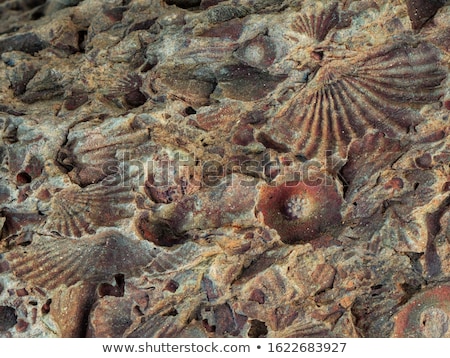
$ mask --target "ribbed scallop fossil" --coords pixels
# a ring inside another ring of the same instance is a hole
[[[132,193],[129,188],[120,184],[108,187],[100,183],[83,188],[75,186],[64,189],[57,193],[52,199],[51,208],[51,212],[48,217],[45,229],[51,232],[57,233],[64,237],[77,238],[87,234],[93,234],[100,227],[111,227],[115,226],[117,221],[121,219],[133,216],[133,211],[130,205],[134,198]]]
[[[31,245],[17,248],[4,255],[14,275],[31,284],[49,289],[53,289],[61,285],[71,286],[81,281],[94,282],[108,281],[117,274],[134,274],[151,262],[157,255],[157,250],[152,250],[147,242],[129,239],[114,231],[108,231],[96,235],[88,239],[75,240],[63,238],[59,239],[48,236],[39,236],[34,238]]]
[[[18,246],[3,255],[0,265],[4,272],[9,270],[17,277],[29,284],[52,290],[62,285],[69,287],[79,282],[98,283],[111,281],[117,274],[122,274],[126,277],[141,274],[147,277],[155,277],[192,268],[209,256],[216,253],[216,249],[202,247],[194,243],[187,243],[181,247],[171,250],[161,249],[144,240],[136,240],[124,236],[116,230],[110,230],[77,240],[35,235],[31,244],[26,246]]]
[[[130,73],[125,77],[119,80],[115,88],[112,89],[105,97],[109,99],[113,99],[124,96],[123,97],[126,105],[132,108],[138,107],[142,105],[147,101],[147,97],[141,90],[143,82],[141,77],[135,73]]]
[[[99,182],[109,175],[116,174],[121,158],[131,158],[145,150],[150,151],[151,144],[148,129],[140,126],[139,120],[134,116],[129,116],[122,118],[109,118],[102,120],[98,120],[94,119],[79,123],[71,128],[67,137],[67,142],[62,146],[57,155],[57,160],[60,165],[66,169],[73,182],[84,187]]]
[[[338,2],[333,2],[328,6],[320,9],[316,8],[322,4],[317,1],[314,5],[300,14],[292,25],[293,29],[319,41],[323,41],[330,30],[338,24],[339,20],[339,16],[337,10],[338,6]]]
[[[308,158],[318,155],[324,156],[327,150],[338,150],[341,156],[345,156],[347,146],[352,139],[361,137],[371,129],[376,129],[392,137],[397,137],[399,132],[406,133],[409,127],[420,122],[421,116],[411,108],[412,105],[430,103],[438,100],[442,93],[439,86],[446,76],[446,72],[439,64],[439,51],[429,44],[421,43],[415,45],[404,42],[380,46],[353,57],[325,61],[317,70],[313,78],[291,99],[284,105],[274,119],[274,129],[282,134],[281,140],[296,147],[299,152]]]

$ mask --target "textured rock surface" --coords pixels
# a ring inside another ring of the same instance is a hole
[[[450,337],[450,86],[450,3],[443,1],[364,0],[360,1],[260,0],[224,1],[198,0],[0,1],[0,337]]]

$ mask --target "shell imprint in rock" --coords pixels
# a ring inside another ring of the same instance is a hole
[[[308,158],[315,156],[325,156],[326,150],[339,151],[340,156],[345,156],[347,146],[352,139],[361,137],[371,129],[376,129],[392,137],[397,137],[399,132],[406,133],[407,129],[421,120],[421,116],[417,112],[410,108],[410,104],[422,104],[437,101],[442,94],[439,86],[446,76],[446,72],[439,64],[439,51],[431,45],[421,43],[416,46],[405,43],[379,46],[352,58],[331,60],[323,64],[317,71],[312,79],[303,89],[284,105],[274,119],[274,131],[279,131],[284,138],[279,138],[284,142],[296,146],[298,151]],[[290,129],[297,128],[296,132]]]
[[[329,31],[339,23],[339,16],[337,10],[338,6],[338,2],[332,2],[328,7],[324,7],[320,12],[316,7],[322,5],[320,2],[316,2],[315,4],[305,11],[300,14],[293,25],[293,28],[297,31],[305,34],[312,38],[313,38],[320,42],[324,40]]]
[[[45,226],[46,230],[60,235],[66,237],[76,238],[81,237],[86,234],[91,234],[95,233],[97,228],[102,227],[113,227],[121,219],[131,217],[134,213],[130,204],[134,197],[130,189],[123,185],[107,186],[100,183],[83,188],[74,185],[73,187],[67,188],[55,194],[52,200],[51,207],[51,212],[48,218]]]
[[[408,338],[435,338],[450,337],[450,286],[439,286],[419,294],[402,308],[395,317],[395,323],[393,337]]]
[[[44,236],[35,236],[31,244],[27,246],[18,246],[13,250],[6,253],[0,263],[0,270],[3,266],[17,277],[31,285],[35,285],[48,289],[53,289],[63,285],[69,287],[79,282],[95,283],[108,282],[120,274],[127,276],[133,276],[143,274],[149,277],[154,277],[194,267],[211,254],[214,250],[202,247],[192,241],[172,250],[161,249],[144,240],[131,239],[122,235],[117,230],[109,230],[77,240]]]
[[[88,239],[73,240],[69,239],[56,239],[52,237],[42,236],[34,238],[32,244],[24,247],[20,247],[4,255],[14,275],[31,284],[50,289],[63,285],[70,286],[82,281],[95,282],[109,281],[117,274],[136,274],[140,268],[144,267],[157,256],[157,251],[150,248],[148,242],[129,239],[114,231],[108,231],[96,235]]]
[[[294,244],[300,242],[307,242],[318,238],[323,234],[335,232],[341,225],[341,217],[340,210],[342,202],[342,198],[335,186],[326,181],[325,185],[319,185],[311,186],[304,182],[288,182],[277,186],[265,185],[261,188],[259,201],[256,209],[262,213],[264,223],[278,232],[282,241],[289,244]]]
[[[149,134],[147,128],[135,128],[140,125],[135,120],[135,116],[130,116],[123,118],[108,118],[102,121],[98,120],[92,120],[79,123],[71,128],[67,138],[67,142],[62,146],[57,155],[57,160],[59,164],[67,170],[69,176],[73,182],[83,187],[98,183],[107,176],[117,174],[117,168],[120,164],[120,161],[123,157],[128,158],[143,150],[144,146],[149,145]]]

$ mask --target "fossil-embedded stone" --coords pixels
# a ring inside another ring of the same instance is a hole
[[[411,337],[440,338],[449,336],[449,299],[450,291],[448,286],[438,286],[438,287],[430,289],[416,296],[404,307],[399,311],[395,317],[394,337]]]
[[[373,128],[385,133],[390,137],[397,137],[399,133],[406,133],[408,128],[419,123],[420,115],[409,107],[415,103],[431,103],[439,100],[442,95],[441,84],[446,76],[446,71],[440,65],[440,55],[437,49],[425,43],[416,46],[405,43],[395,43],[374,48],[355,57],[351,56],[342,60],[330,60],[319,67],[309,83],[283,107],[274,119],[271,129],[277,133],[274,137],[289,144],[306,157],[323,156],[329,151],[338,151],[341,156],[345,156],[348,144],[354,139],[362,137],[368,130]],[[291,126],[296,126],[298,130],[292,131]]]
[[[0,337],[16,337],[251,338],[445,337],[449,335],[448,288],[450,273],[450,111],[450,2],[441,0],[162,0],[0,0]]]
[[[89,322],[89,330],[88,337],[105,338],[118,338],[122,337],[125,331],[132,324],[132,307],[133,303],[132,300],[126,300],[114,297],[106,297],[97,302],[97,303],[92,309]]]
[[[257,208],[262,214],[262,219],[264,223],[278,232],[283,242],[292,244],[300,242],[307,242],[316,239],[322,235],[328,233],[332,233],[341,226],[341,216],[340,212],[342,199],[332,181],[327,180],[322,183],[288,182],[276,186],[266,185],[261,188]]]
[[[95,299],[95,286],[88,283],[82,283],[78,285],[70,287],[60,287],[52,298],[49,307],[50,316],[55,320],[59,330],[60,336],[66,338],[81,337],[86,335],[87,325],[86,323],[92,306]]]
[[[420,30],[424,24],[434,16],[439,9],[441,7],[445,4],[445,0],[406,0],[407,10],[408,8],[408,14],[412,24],[412,28],[416,30]]]

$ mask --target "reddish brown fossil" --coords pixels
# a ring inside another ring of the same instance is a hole
[[[438,286],[425,291],[416,296],[398,312],[395,318],[395,323],[393,337],[424,337],[429,338],[450,337],[449,329],[450,325],[450,286]]]
[[[277,140],[291,145],[308,158],[316,156],[323,157],[327,151],[338,151],[341,156],[345,157],[347,146],[354,139],[362,137],[370,129],[376,129],[390,137],[397,137],[401,133],[406,133],[408,128],[419,123],[421,119],[420,114],[411,108],[413,104],[431,103],[438,100],[442,94],[441,83],[446,77],[446,72],[440,65],[440,54],[436,48],[426,43],[415,45],[401,42],[396,44],[382,45],[350,58],[331,60],[320,66],[310,82],[283,106],[273,121],[273,127],[278,131]],[[292,126],[298,130],[292,132]]]
[[[325,233],[332,233],[341,226],[341,217],[340,210],[342,202],[342,198],[333,182],[326,182],[319,185],[309,185],[304,182],[287,182],[277,186],[265,185],[261,188],[257,205],[257,210],[261,212],[265,224],[277,231],[283,242],[291,244],[302,242],[307,242],[318,238]]]

